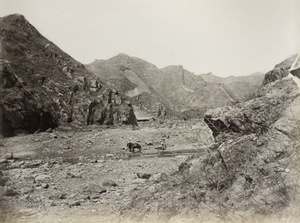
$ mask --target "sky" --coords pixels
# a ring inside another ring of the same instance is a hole
[[[0,0],[0,17],[15,13],[21,14],[47,38],[75,59],[85,64],[91,63],[96,59],[107,59],[121,53],[143,59],[161,68],[171,65],[182,65],[186,69],[197,74],[212,72],[213,74],[224,77],[232,75],[237,76],[247,75],[257,72],[266,72],[270,70],[278,63],[300,51],[300,13],[300,0]]]

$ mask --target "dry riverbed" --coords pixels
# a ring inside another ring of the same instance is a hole
[[[142,127],[134,131],[130,127],[116,128],[101,128],[97,125],[84,128],[73,128],[69,127],[59,128],[54,131],[14,137],[2,139],[0,148],[1,154],[1,184],[0,188],[1,204],[1,222],[91,222],[124,221],[127,217],[122,215],[122,210],[131,203],[137,191],[157,191],[167,179],[169,175],[177,171],[180,164],[194,154],[199,155],[203,149],[213,141],[203,122],[173,126],[153,127]],[[142,153],[131,153],[125,149],[127,141],[136,142],[142,145]],[[164,153],[158,153],[157,149],[161,140],[165,141],[168,147]]]

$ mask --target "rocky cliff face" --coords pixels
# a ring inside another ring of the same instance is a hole
[[[205,185],[209,182],[214,182],[215,188],[218,198],[235,208],[241,210],[250,210],[250,212],[264,214],[273,213],[291,205],[298,205],[297,199],[299,180],[299,150],[300,146],[299,141],[300,131],[299,133],[300,119],[299,115],[300,109],[300,94],[299,89],[292,79],[277,75],[277,70],[284,70],[291,65],[294,60],[290,59],[278,65],[266,75],[265,81],[264,94],[262,97],[256,98],[247,102],[208,111],[205,115],[205,121],[213,132],[217,143],[205,160],[205,162],[195,166],[192,174],[198,174],[194,170],[204,169],[205,180],[201,180]],[[216,178],[216,173],[220,174]]]
[[[263,84],[265,85],[270,83],[276,80],[282,79],[282,78],[287,76],[289,74],[289,70],[292,65],[292,64],[296,58],[296,55],[293,56],[276,65],[273,70],[269,71],[265,76],[265,78]]]
[[[1,61],[1,99],[2,135],[7,136],[22,132],[32,133],[38,130],[43,131],[49,128],[53,128],[65,122],[74,122],[78,124],[93,123],[95,111],[102,114],[101,121],[95,121],[100,124],[128,123],[128,115],[132,109],[129,102],[123,101],[124,95],[112,93],[105,82],[85,69],[84,65],[78,62],[62,51],[54,44],[41,35],[22,15],[10,15],[1,19],[0,27],[1,43],[1,53],[0,57]],[[100,104],[102,106],[94,106]]]
[[[238,103],[234,105],[208,110],[205,115],[205,120],[208,125],[213,131],[215,136],[225,132],[228,133],[242,133],[240,134],[257,133],[262,134],[268,130],[269,126],[275,122],[290,103],[298,96],[297,87],[291,79],[286,79],[277,82],[265,87],[265,94],[258,98],[245,102]]]

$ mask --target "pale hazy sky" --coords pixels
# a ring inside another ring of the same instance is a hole
[[[43,35],[77,60],[86,64],[98,59],[107,59],[121,53],[141,58],[161,68],[170,65],[183,65],[185,69],[197,74],[211,72],[219,76],[240,75],[247,75],[258,71],[266,72],[284,59],[300,51],[300,0],[0,0],[0,17],[14,13],[23,14]]]

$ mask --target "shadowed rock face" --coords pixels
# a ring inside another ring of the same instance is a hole
[[[274,69],[266,74],[264,82],[266,86],[264,88],[261,96],[250,101],[238,103],[234,105],[208,110],[205,114],[204,120],[212,130],[215,136],[216,136],[223,132],[229,132],[246,134],[251,133],[264,133],[268,129],[270,125],[277,121],[281,114],[286,108],[299,94],[297,86],[292,79],[281,79],[286,76],[287,76],[288,70],[293,61],[294,57],[292,57],[275,66]]]
[[[96,100],[103,103],[105,106],[93,108],[99,112],[103,113],[102,122],[94,122],[99,124],[104,123],[114,124],[120,122],[116,119],[116,113],[128,119],[122,112],[127,114],[132,108],[126,103],[120,99],[122,95],[113,102],[111,96],[106,92],[111,90],[104,81],[94,76],[91,72],[87,71],[83,65],[72,58],[61,50],[54,44],[45,38],[21,15],[12,15],[2,18],[0,24],[1,46],[0,64],[1,68],[1,99],[0,104],[2,121],[1,135],[8,136],[15,134],[19,131],[23,132],[32,133],[38,130],[43,131],[49,128],[53,128],[65,122],[75,122],[78,124],[86,124],[88,119],[89,110],[90,104]]]
[[[269,71],[265,76],[265,78],[263,84],[265,85],[270,83],[276,80],[282,79],[282,78],[287,76],[289,74],[289,70],[292,64],[296,58],[296,55],[293,56],[276,65],[273,70]]]
[[[246,102],[240,103],[236,105],[219,108],[210,110],[206,112],[205,117],[205,121],[212,130],[215,136],[223,132],[232,132],[245,134],[250,133],[264,133],[269,127],[273,123],[279,118],[281,114],[291,102],[297,94],[297,87],[293,81],[290,79],[288,80],[283,80],[276,83],[272,86],[267,87],[265,90],[270,91],[263,96]]]

